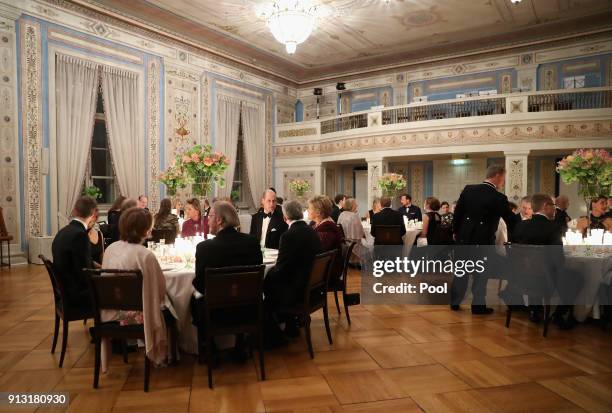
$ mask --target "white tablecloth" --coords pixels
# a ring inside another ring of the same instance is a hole
[[[177,314],[177,325],[179,337],[179,348],[184,352],[190,354],[197,354],[197,329],[192,323],[190,307],[191,297],[195,291],[192,282],[195,277],[195,268],[181,268],[164,271],[167,293]],[[274,261],[264,259],[264,264],[266,264],[266,274],[274,264]]]
[[[565,259],[567,267],[578,272],[584,276],[584,285],[577,297],[576,303],[589,303],[586,305],[578,305],[574,306],[574,317],[579,321],[585,321],[590,315],[595,319],[600,319],[599,302],[598,295],[601,284],[610,285],[612,274],[612,257],[608,256],[575,256],[567,254]]]
[[[403,252],[404,256],[409,256],[412,247],[417,237],[418,237],[422,230],[411,227],[406,227],[406,233],[403,239],[404,241],[404,245]],[[374,238],[371,234],[371,227],[370,223],[366,222],[362,222],[362,223],[366,237],[362,242],[363,246],[372,251],[374,244]]]

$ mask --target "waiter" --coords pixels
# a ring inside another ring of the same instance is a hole
[[[486,178],[483,183],[474,185],[467,185],[462,192],[457,203],[454,214],[453,232],[457,244],[474,246],[485,245],[495,245],[495,234],[501,217],[509,227],[508,232],[512,232],[513,216],[507,197],[498,190],[504,186],[506,172],[504,167],[500,165],[492,165],[487,170]],[[479,274],[473,279],[472,292],[473,296],[472,309],[472,314],[492,314],[493,308],[487,308],[485,302],[487,279],[486,274]],[[459,310],[459,305],[465,295],[468,281],[466,276],[454,278],[451,293],[451,307],[454,311]]]

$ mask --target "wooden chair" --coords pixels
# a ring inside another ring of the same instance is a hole
[[[332,271],[329,277],[328,292],[333,292],[338,314],[341,314],[338,296],[338,292],[342,292],[344,309],[348,324],[351,324],[348,308],[350,304],[347,298],[347,277],[350,259],[354,248],[357,243],[353,241],[348,244],[344,243],[342,246],[342,253],[336,256],[334,262],[338,261],[340,264],[339,269],[332,265]]]
[[[510,259],[510,264],[513,276],[509,281],[508,288],[512,288],[520,298],[524,295],[541,297],[542,301],[538,304],[543,304],[544,310],[544,316],[543,337],[547,337],[548,329],[551,318],[551,298],[554,291],[554,284],[552,280],[550,262],[554,259],[549,256],[549,250],[541,246],[535,245],[528,245],[512,244],[507,249]],[[505,326],[509,328],[512,315],[512,311],[513,305],[508,305]],[[530,305],[536,304],[530,302]]]
[[[11,268],[10,253],[10,244],[13,239],[13,236],[9,235],[7,229],[6,225],[4,220],[2,207],[0,207],[0,268],[5,267]],[[4,259],[3,244],[6,243],[7,247],[7,254],[8,262],[5,262]]]
[[[348,294],[346,291],[346,287],[348,278],[348,270],[350,266],[351,257],[357,243],[353,240],[350,244],[342,246],[343,254],[343,261],[341,282],[339,291],[342,291],[342,302],[344,306],[344,313],[346,316],[346,320],[350,326],[351,324],[351,317],[348,310],[349,306],[359,304],[359,293]],[[336,307],[338,304],[337,291],[333,291],[336,299]],[[339,309],[337,313],[341,313]]]
[[[151,233],[151,238],[154,242],[158,242],[162,239],[164,239],[166,244],[174,244],[177,234],[176,230],[172,229],[153,229]]]
[[[402,256],[403,250],[402,227],[399,225],[377,225],[372,228],[375,229],[373,256],[373,260],[394,260],[398,257]]]
[[[309,315],[323,308],[324,322],[329,343],[333,345],[329,323],[327,299],[328,284],[331,264],[334,257],[337,251],[333,250],[319,254],[315,258],[304,294],[303,302],[290,306],[278,308],[276,313],[295,316],[305,321],[305,330],[307,343],[310,357],[314,359],[314,354],[311,337],[311,328],[310,330],[311,318]]]
[[[374,245],[403,245],[401,229],[401,225],[376,225],[375,230]]]
[[[103,338],[124,340],[137,339],[145,340],[144,324],[122,326],[116,321],[105,322],[101,321],[101,310],[143,311],[143,297],[142,293],[143,283],[143,277],[140,270],[96,269],[85,269],[88,278],[94,311],[94,325],[95,359],[93,388],[98,388],[101,359],[101,343]],[[145,353],[145,364],[144,391],[148,393],[150,377],[150,361]],[[168,327],[171,332],[171,348],[176,351],[176,325],[171,323]],[[176,353],[172,354],[176,361]]]
[[[263,307],[263,282],[265,270],[265,265],[216,268],[206,268],[204,284],[205,289],[204,306],[204,325],[197,327],[205,330],[204,335],[198,333],[198,337],[204,336],[206,341],[206,352],[209,388],[213,389],[212,366],[212,354],[213,338],[216,336],[243,333],[257,334],[259,359],[262,380],[265,380],[263,333],[264,312]]]
[[[69,322],[83,320],[83,323],[86,324],[87,319],[93,317],[93,310],[85,311],[81,308],[76,307],[69,304],[62,280],[56,273],[51,261],[41,254],[39,258],[44,264],[50,279],[54,296],[55,310],[55,314],[54,333],[51,351],[53,355],[55,352],[59,332],[60,318],[63,322],[63,326],[62,345],[59,365],[60,369],[63,365],[67,346],[69,326]]]

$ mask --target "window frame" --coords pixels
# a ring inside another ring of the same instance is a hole
[[[110,166],[112,175],[93,175],[92,170],[93,166],[92,161],[92,153],[95,151],[104,151],[110,160],[110,148],[108,140],[107,122],[105,112],[98,112],[98,106],[99,100],[103,99],[101,87],[102,86],[98,85],[98,96],[96,102],[96,112],[94,115],[94,127],[90,140],[90,148],[89,150],[86,171],[83,183],[83,189],[87,186],[93,185],[94,179],[99,180],[105,180],[112,181],[112,194],[109,194],[108,202],[102,203],[99,204],[100,211],[107,210],[112,204],[114,200],[118,195],[117,179],[111,159]],[[95,127],[97,123],[103,123],[106,131],[105,138],[106,147],[105,148],[94,146],[94,139]],[[104,111],[103,104],[100,108]]]

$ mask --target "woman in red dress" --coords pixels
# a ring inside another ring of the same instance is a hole
[[[197,198],[193,198],[186,201],[185,210],[185,215],[186,219],[182,226],[181,235],[183,238],[192,236],[201,235],[205,237],[208,233],[208,218],[202,215],[201,206],[199,201]]]
[[[331,217],[333,206],[332,201],[326,196],[319,195],[312,198],[308,201],[308,216],[314,223],[314,229],[320,237],[324,252],[327,251],[340,249],[341,245],[344,240],[344,234],[340,226],[335,223]]]

